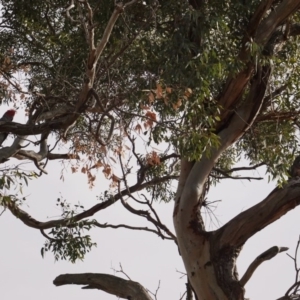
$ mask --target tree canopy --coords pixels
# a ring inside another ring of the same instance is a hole
[[[0,67],[0,84],[1,104],[11,106],[26,113],[27,124],[0,121],[0,132],[15,134],[14,142],[9,146],[5,144],[0,150],[0,162],[27,160],[32,162],[31,170],[24,170],[17,164],[1,169],[1,204],[26,225],[40,230],[47,240],[42,249],[42,256],[48,251],[53,252],[56,259],[66,259],[74,262],[83,257],[95,245],[87,231],[94,227],[110,227],[97,221],[96,213],[120,201],[126,210],[149,221],[153,227],[141,228],[177,244],[182,257],[190,284],[186,294],[191,299],[193,293],[200,299],[244,299],[244,286],[252,275],[251,271],[240,278],[236,271],[236,260],[245,242],[257,232],[276,220],[300,203],[300,191],[296,160],[291,171],[292,162],[299,154],[299,66],[300,0],[255,0],[251,1],[199,0],[180,1],[134,0],[125,2],[84,0],[25,1],[1,0]],[[89,208],[71,206],[61,198],[57,200],[62,210],[61,219],[42,222],[22,209],[23,196],[12,192],[12,188],[35,177],[45,176],[51,160],[62,160],[66,168],[84,173],[91,188],[95,186],[97,174],[102,171],[110,185],[110,189],[103,191],[96,204]],[[236,172],[256,169],[264,165],[269,179],[278,181],[278,186],[267,198],[214,231],[208,231],[202,213],[211,206],[207,198],[210,186],[219,184],[224,179],[257,179]],[[153,201],[173,201],[175,203],[173,216],[175,232],[162,223],[153,206]],[[151,299],[144,288],[138,284],[120,282],[118,278],[106,277],[112,286],[120,284],[125,288],[114,295],[127,298],[130,288],[136,292],[132,299]],[[92,283],[89,275],[74,278],[58,277],[54,283],[58,285],[75,282],[95,287],[102,277],[97,275]],[[257,259],[263,261],[287,249],[276,247]],[[236,168],[236,163],[245,159],[250,165]]]

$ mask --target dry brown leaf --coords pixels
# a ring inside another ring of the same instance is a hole
[[[139,124],[137,124],[134,128],[134,130],[138,132],[140,134],[142,130],[142,126]]]
[[[120,178],[114,174],[112,174],[111,179],[115,182],[120,182],[121,180],[121,178]]]
[[[102,172],[103,172],[106,178],[108,178],[109,177],[111,173],[111,169],[109,165],[105,165],[105,166]]]
[[[170,87],[166,87],[166,91],[168,94],[172,93],[172,88]]]
[[[147,155],[146,159],[148,164],[151,165],[158,165],[162,162],[160,162],[160,158],[157,153],[158,152],[152,151],[151,153]]]
[[[149,110],[150,108],[151,107],[141,104],[140,103],[140,108],[144,110]]]
[[[176,103],[173,104],[173,107],[176,111],[182,104],[182,100],[180,99],[178,99]]]
[[[157,99],[161,99],[163,97],[163,93],[162,86],[158,83],[157,82],[156,89],[156,97]]]
[[[155,121],[157,120],[156,117],[156,113],[149,111],[147,111],[145,115],[146,116],[151,119]]]
[[[155,97],[153,93],[151,91],[148,96],[149,103],[151,104],[155,101]]]

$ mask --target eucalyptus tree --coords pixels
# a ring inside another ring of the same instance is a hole
[[[244,287],[259,264],[287,248],[273,247],[257,258],[240,279],[237,272],[236,260],[245,242],[252,236],[300,204],[300,190],[296,161],[291,172],[289,167],[299,152],[297,135],[299,108],[298,96],[300,13],[300,0],[270,0],[232,1],[218,0],[161,1],[153,0],[120,2],[87,0],[51,1],[1,0],[1,89],[2,103],[15,106],[26,112],[28,123],[0,122],[0,132],[14,134],[15,138],[13,144],[0,149],[0,163],[15,159],[32,161],[32,171],[23,171],[16,166],[3,168],[1,183],[2,192],[1,205],[12,213],[26,225],[40,230],[47,240],[41,252],[52,251],[57,259],[81,260],[93,245],[90,235],[80,233],[93,227],[110,227],[97,221],[96,214],[120,201],[126,210],[148,220],[153,226],[142,229],[174,242],[183,260],[189,281],[187,296],[191,300],[194,294],[199,299],[244,299]],[[67,205],[62,205],[63,212],[60,219],[44,222],[39,221],[22,209],[22,198],[7,192],[11,186],[46,173],[49,161],[58,159],[70,161],[73,172],[81,172],[87,175],[89,185],[93,186],[98,172],[103,171],[112,188],[103,192],[100,202],[78,213]],[[257,204],[241,213],[216,230],[208,232],[203,219],[203,210],[209,207],[208,194],[210,186],[218,184],[224,178],[236,178],[236,171],[257,168],[266,165],[269,180],[279,180],[279,186]],[[129,299],[151,299],[146,289],[137,283],[106,274],[75,274],[58,276],[53,283],[58,285],[72,283],[83,284]],[[152,205],[153,201],[174,201],[174,233],[161,222]],[[244,157],[250,165],[239,169],[233,165]],[[62,144],[69,149],[65,154],[58,150]],[[145,191],[143,199],[137,197],[137,191]],[[291,299],[294,289],[281,299]],[[146,141],[146,147],[139,147],[140,140]],[[175,182],[177,186],[176,192],[172,187]]]

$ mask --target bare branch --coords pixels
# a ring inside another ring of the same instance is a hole
[[[96,47],[95,52],[95,61],[91,63],[97,63],[97,62],[101,55],[108,41],[114,26],[119,16],[124,10],[126,4],[124,5],[121,3],[117,3],[119,4],[116,4],[115,8],[108,22],[100,42]]]
[[[101,224],[97,222],[93,222],[93,225],[100,228],[111,228],[115,229],[120,228],[124,228],[132,230],[135,230],[146,231],[154,233],[159,236],[161,236],[161,235],[158,231],[151,229],[147,227],[139,227],[131,226],[123,224],[115,225],[104,223],[106,224]],[[174,239],[166,236],[164,236],[163,239],[168,239],[172,240]]]
[[[85,274],[66,274],[60,275],[54,279],[53,283],[57,286],[65,285],[69,284],[84,285],[83,289],[98,289],[121,298],[129,299],[142,300],[152,300],[144,287],[140,283],[129,280],[126,280],[122,278],[115,276],[107,274],[83,273]]]
[[[257,169],[257,168],[262,166],[266,164],[263,161],[262,163],[256,164],[252,166],[246,167],[241,167],[231,168],[233,169],[223,171],[223,172],[230,173],[234,172],[239,171],[254,170]]]
[[[139,0],[132,0],[124,4],[123,9],[125,9],[127,7],[132,5],[138,1]]]
[[[154,293],[149,290],[147,290],[148,292],[154,296],[155,300],[157,300],[157,297],[158,291],[160,287],[160,280],[159,280],[157,289],[156,289],[155,293]]]
[[[76,23],[80,23],[80,22],[79,20],[75,20],[71,17],[70,12],[70,10],[74,8],[75,7],[74,2],[74,0],[71,0],[70,3],[70,4],[66,9],[66,14],[69,19],[73,22]]]
[[[285,247],[282,247],[274,246],[269,249],[258,256],[250,265],[243,276],[240,281],[241,286],[245,286],[245,285],[249,280],[257,268],[260,264],[267,260],[269,260],[277,255],[277,254],[288,250],[290,248]]]
[[[47,157],[49,160],[66,159],[75,159],[79,160],[80,158],[80,156],[76,154],[66,153],[61,153],[63,154],[57,153],[48,153]]]
[[[127,277],[130,281],[131,279],[128,274],[124,271],[122,266],[120,262],[119,266],[120,264],[120,270],[113,269],[116,273],[120,273]]]
[[[11,157],[13,157],[19,160],[29,159],[33,161],[37,168],[43,173],[47,174],[46,170],[44,170],[41,166],[40,161],[46,158],[50,160],[65,159],[69,160],[72,159],[80,159],[79,155],[75,154],[65,153],[59,154],[61,153],[51,153],[48,151],[48,147],[46,143],[46,149],[41,146],[41,150],[38,153],[31,150],[20,150]]]
[[[159,219],[157,220],[156,220],[152,217],[148,211],[140,210],[135,209],[131,206],[124,200],[122,196],[121,196],[120,200],[121,200],[122,205],[130,212],[134,214],[142,217],[145,218],[155,226],[156,226],[157,230],[157,234],[164,239],[165,237],[161,232],[161,230],[165,231],[170,237],[172,239],[177,243],[177,241],[176,236],[165,226],[167,225],[162,224]],[[129,196],[131,196],[130,193]]]
[[[77,222],[81,220],[92,216],[99,211],[104,209],[112,205],[122,197],[143,189],[150,186],[169,180],[178,178],[175,176],[166,176],[161,178],[155,178],[149,181],[142,184],[139,183],[130,187],[129,190],[124,190],[117,194],[113,196],[109,199],[101,203],[99,203],[89,209],[70,218],[54,220],[45,222],[38,221],[32,217],[26,212],[19,207],[16,202],[12,201],[7,202],[5,205],[11,212],[14,216],[22,221],[26,225],[33,228],[38,229],[49,229],[58,226],[67,226],[71,223]]]
[[[287,296],[287,299],[291,299],[289,296],[290,292],[294,289],[297,289],[300,285],[300,281],[296,281],[287,291],[285,295],[286,298]],[[294,299],[298,299],[300,298],[300,294],[298,297],[299,298],[291,298]]]
[[[213,170],[223,175],[223,177],[219,177],[214,175],[210,175],[213,177],[219,179],[225,179],[227,178],[232,179],[243,180],[245,179],[250,181],[251,180],[261,180],[264,178],[262,177],[249,177],[235,176],[229,175],[227,171],[224,171],[218,168],[213,168]]]

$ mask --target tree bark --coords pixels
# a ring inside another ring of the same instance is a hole
[[[63,274],[56,277],[53,282],[55,286],[59,286],[68,284],[85,285],[84,289],[99,289],[110,294],[116,295],[116,296],[124,299],[137,300],[152,300],[145,288],[140,284],[136,282],[130,280],[126,280],[119,277],[107,274],[83,273],[85,274]]]
[[[245,68],[234,76],[229,76],[223,90],[217,98],[218,102],[223,109],[220,114],[221,121],[216,125],[216,132],[219,137],[220,145],[211,151],[209,157],[203,157],[199,162],[190,162],[183,159],[181,165],[181,171],[175,201],[173,219],[180,251],[191,284],[199,300],[244,300],[244,285],[247,278],[240,283],[236,269],[236,260],[245,242],[258,231],[270,224],[295,207],[300,204],[300,184],[299,179],[291,181],[281,189],[277,188],[263,201],[235,217],[221,228],[213,232],[206,232],[200,212],[205,184],[210,173],[221,154],[236,141],[253,125],[262,109],[266,109],[264,100],[268,83],[272,70],[271,65],[265,64],[260,66],[254,62],[247,46],[249,38],[264,49],[279,26],[285,22],[300,7],[300,0],[283,0],[274,11],[268,11],[273,1],[266,0],[259,5],[250,22],[240,55],[240,59],[245,62]],[[252,268],[251,276],[256,268]],[[276,45],[272,43],[272,50]]]

